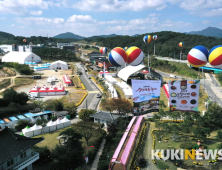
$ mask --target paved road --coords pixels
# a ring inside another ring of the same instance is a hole
[[[101,94],[102,96],[102,94],[99,90],[97,86],[93,83],[91,79],[88,78],[88,75],[86,71],[85,73],[85,69],[84,66],[80,65],[80,63],[76,63],[76,66],[79,68],[77,69],[83,73],[80,77],[81,80],[85,86],[88,92],[88,94],[86,98],[82,104],[78,107],[78,111],[82,110],[80,109],[86,109],[84,108],[90,109],[97,110],[97,107],[100,101],[100,100],[101,99],[96,97],[97,94]]]

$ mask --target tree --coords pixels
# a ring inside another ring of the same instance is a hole
[[[51,99],[47,100],[44,102],[45,108],[46,109],[48,110],[61,111],[63,110],[63,102],[62,104],[61,100],[55,99]]]
[[[64,140],[64,146],[60,145],[56,145],[55,149],[52,152],[52,156],[54,160],[58,161],[59,165],[61,165],[62,168],[69,168],[70,166],[75,169],[77,167],[83,163],[84,163],[84,160],[83,155],[84,151],[81,144],[80,139],[81,141],[82,136],[71,128],[68,129],[64,131],[59,134]]]
[[[74,125],[74,129],[84,137],[86,141],[88,147],[88,143],[91,138],[93,135],[95,133],[101,130],[98,124],[93,122],[85,121],[81,121]]]
[[[217,140],[222,140],[222,131],[219,131],[218,129],[217,133],[217,137],[216,135]]]
[[[76,102],[65,102],[64,105],[64,109],[69,112],[69,114],[72,116],[70,117],[75,117],[77,112],[77,107],[75,103]]]
[[[16,128],[19,132],[20,131],[26,127],[27,126],[31,126],[30,122],[27,120],[22,119],[18,121],[15,127],[15,130]]]
[[[118,131],[115,124],[111,123],[110,123],[107,128],[108,134],[113,137],[114,137],[117,131]]]
[[[90,119],[90,117],[88,117],[92,114],[96,113],[96,111],[91,109],[81,109],[78,115],[79,115],[79,118],[85,121],[91,120]]]

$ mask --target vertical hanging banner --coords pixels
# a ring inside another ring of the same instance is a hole
[[[159,80],[132,80],[133,99],[134,104],[134,106],[136,102],[137,107],[133,110],[137,110],[137,112],[146,111],[146,110],[155,109],[159,109],[159,102],[161,85],[161,81]]]
[[[170,111],[191,111],[198,112],[199,91],[200,84],[200,80],[180,80],[176,81],[169,81],[168,85],[169,87],[169,93],[170,107]]]

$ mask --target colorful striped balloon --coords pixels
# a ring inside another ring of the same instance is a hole
[[[112,65],[117,67],[120,66],[124,65],[125,64],[127,60],[127,56],[126,52],[123,48],[119,47],[115,47],[117,48],[112,49],[108,56],[108,58],[111,65],[112,63]]]
[[[218,45],[214,47],[209,51],[209,55],[208,60],[211,65],[217,68],[221,68],[222,66],[222,45]]]
[[[183,41],[182,43],[181,41],[179,44],[179,47],[183,47],[184,45]]]
[[[152,41],[152,37],[149,35],[145,35],[143,39],[144,42],[146,43],[150,43]]]
[[[156,35],[154,35],[153,38],[153,40],[157,40],[158,36]]]
[[[129,47],[126,47],[122,48],[126,51],[128,48]]]
[[[126,52],[127,56],[127,63],[132,66],[136,66],[142,63],[144,58],[144,54],[141,49],[137,48],[139,47],[132,46],[134,47],[130,47]]]
[[[196,46],[190,50],[187,57],[188,63],[194,67],[200,67],[204,66],[207,62],[208,56],[208,49],[206,47],[199,45],[200,46]]]
[[[106,54],[107,52],[107,48],[105,47],[101,47],[99,51],[100,51],[101,54]]]
[[[26,42],[26,39],[23,39],[23,42]]]

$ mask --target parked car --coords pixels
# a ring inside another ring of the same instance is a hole
[[[82,75],[82,72],[79,72],[79,75]]]
[[[101,98],[102,96],[102,95],[98,93],[97,96],[97,98]]]

